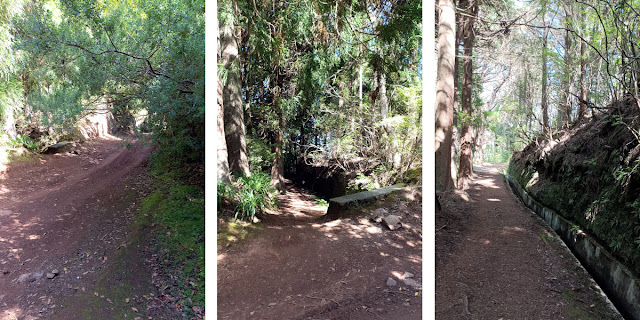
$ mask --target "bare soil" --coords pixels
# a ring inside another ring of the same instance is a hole
[[[285,195],[279,197],[281,205],[279,210],[263,217],[261,230],[248,240],[228,246],[218,246],[217,260],[218,272],[218,319],[422,319],[422,289],[403,283],[405,271],[411,273],[418,284],[422,284],[421,194],[417,192],[389,197],[384,201],[353,212],[351,216],[331,221],[324,221],[325,208],[319,207],[305,191],[289,184]],[[393,231],[371,220],[372,211],[379,207],[386,208],[389,213],[401,216],[403,227]],[[386,285],[389,277],[398,283],[394,286]]]
[[[505,166],[494,165],[477,168],[476,177],[468,190],[440,194],[443,210],[436,214],[436,319],[622,319],[601,294],[595,283],[551,229],[533,213],[524,207],[510,190],[499,172]]]
[[[40,156],[34,160],[10,163],[0,178],[0,289],[0,320],[25,319],[132,319],[136,318],[171,319],[178,318],[174,309],[158,301],[158,297],[165,297],[154,285],[154,271],[157,267],[154,254],[148,247],[149,233],[136,226],[134,219],[138,201],[149,192],[149,180],[146,174],[146,164],[152,147],[110,136],[84,143],[78,147],[78,154],[66,153]],[[59,272],[52,278],[46,276],[55,270]]]

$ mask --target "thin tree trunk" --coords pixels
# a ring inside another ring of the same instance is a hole
[[[542,91],[541,104],[543,123],[543,131],[545,131],[549,128],[548,107],[548,97],[547,84],[548,80],[547,57],[547,52],[548,38],[549,28],[545,27],[543,39],[542,64]]]
[[[475,37],[473,27],[477,10],[477,0],[470,1],[464,0],[460,2],[460,6],[464,8],[463,2],[471,10],[465,10],[471,13],[471,16],[466,16],[461,19],[462,25],[464,54],[463,61],[463,77],[461,107],[465,117],[462,123],[459,171],[457,189],[462,189],[467,188],[473,174],[473,141],[471,123],[471,119],[473,115],[472,95],[473,81],[473,47]]]
[[[273,149],[274,155],[274,162],[271,169],[271,184],[280,192],[284,191],[284,173],[283,150],[283,136],[284,124],[282,111],[280,106],[277,107],[279,129],[278,127],[276,131],[274,139],[274,145]]]
[[[455,59],[454,55],[455,35],[455,8],[452,0],[439,0],[439,10],[438,41],[437,45],[438,53],[438,62],[436,92],[436,116],[435,149],[435,167],[436,191],[450,190],[453,185],[451,170],[452,123],[453,116],[454,82],[454,69]]]
[[[223,89],[224,117],[225,132],[228,151],[228,158],[230,171],[234,174],[239,174],[250,175],[248,160],[246,150],[244,115],[242,104],[241,81],[240,68],[239,66],[240,60],[238,56],[239,50],[239,40],[235,33],[234,27],[231,23],[221,27],[222,32],[221,36],[222,48],[222,62],[227,72],[227,82]]]
[[[284,116],[281,103],[281,89],[282,91],[284,81],[280,68],[277,68],[275,72],[276,76],[276,83],[279,90],[275,90],[273,100],[273,104],[278,120],[278,127],[275,132],[273,144],[274,161],[271,170],[271,183],[279,192],[284,192],[284,174],[283,133],[285,129],[284,122]]]
[[[571,109],[571,98],[570,91],[572,75],[572,58],[571,54],[572,46],[571,36],[568,30],[571,26],[571,21],[572,17],[570,7],[565,10],[565,24],[567,28],[565,32],[564,65],[564,74],[562,80],[563,95],[559,109],[559,128],[567,126],[570,120]],[[571,5],[570,1],[567,5]]]
[[[228,153],[224,130],[223,93],[224,89],[223,88],[222,81],[218,76],[217,95],[217,111],[216,109],[217,121],[216,142],[217,148],[217,179],[225,183],[231,183],[228,161]],[[218,33],[217,41],[219,45],[220,42],[220,35]],[[220,60],[220,52],[218,52],[218,60]]]
[[[578,120],[581,120],[586,114],[587,89],[586,76],[586,45],[585,41],[581,41],[580,48],[580,98],[578,114]],[[586,18],[586,12],[582,8],[581,17],[583,22],[582,25],[582,30],[586,29],[584,22]]]

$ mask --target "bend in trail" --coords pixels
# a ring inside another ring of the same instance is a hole
[[[325,222],[324,215],[326,209],[318,206],[313,198],[303,189],[287,184],[286,195],[279,195],[280,209],[263,218],[263,227],[256,236],[242,243],[233,245],[227,248],[218,247],[218,319],[421,319],[421,289],[417,288],[422,283],[421,270],[421,205],[417,200],[411,201],[400,199],[385,201],[383,205],[388,211],[403,216],[403,228],[391,231],[372,221],[366,216],[358,216]],[[405,278],[415,288],[402,282],[406,272],[413,273]],[[398,283],[393,286],[385,285],[390,277]]]
[[[67,153],[45,155],[33,161],[11,163],[0,178],[0,289],[0,319],[86,319],[90,318],[119,319],[136,314],[131,307],[143,309],[134,301],[127,305],[114,293],[153,293],[155,289],[145,260],[148,253],[137,243],[131,242],[131,235],[138,231],[131,228],[138,201],[147,193],[149,188],[146,173],[146,163],[152,148],[133,141],[131,148],[125,147],[125,142],[114,136],[82,143],[78,155]],[[157,313],[173,314],[169,309]]]
[[[507,186],[503,178],[497,171],[504,167],[495,165],[477,168],[477,176],[468,190],[470,202],[456,200],[455,194],[448,194],[445,198],[449,207],[436,220],[436,270],[436,319],[619,319],[620,317],[600,295],[591,278],[553,232],[534,214],[523,206]]]

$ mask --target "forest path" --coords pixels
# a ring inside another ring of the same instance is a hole
[[[470,198],[469,202],[460,199],[461,192],[454,192],[443,195],[443,210],[436,218],[436,319],[615,319],[619,318],[592,286],[591,278],[553,232],[533,213],[524,207],[508,187],[499,172],[505,166],[494,165],[477,168],[477,176],[467,191]]]
[[[88,141],[78,146],[79,154],[64,153],[42,156],[35,160],[14,162],[8,165],[5,172],[0,175],[0,320],[34,319],[120,319],[138,316],[162,314],[172,315],[171,310],[146,310],[147,305],[142,296],[158,292],[152,283],[148,260],[151,253],[144,249],[146,235],[134,227],[133,221],[139,200],[149,192],[149,180],[146,174],[146,163],[152,148],[132,140],[127,141],[111,136]],[[47,275],[55,270],[59,273],[50,279]],[[124,298],[131,298],[126,304]]]
[[[362,215],[325,222],[322,216],[326,209],[319,207],[306,191],[288,184],[286,194],[279,197],[280,210],[264,217],[262,230],[249,240],[226,248],[218,246],[218,319],[415,319],[421,319],[422,291],[405,284],[400,280],[406,271],[414,274],[413,280],[422,284],[421,252],[422,248],[421,231],[421,205],[418,194],[412,199],[399,198],[386,200],[382,206],[390,212],[403,217],[403,228],[396,231],[391,231],[372,221],[366,216]],[[386,286],[387,278],[394,278],[398,283],[394,286]],[[363,209],[365,215],[373,209]]]

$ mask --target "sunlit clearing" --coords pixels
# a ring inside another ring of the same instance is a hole
[[[490,199],[487,199],[487,201],[495,202],[499,202],[502,200],[492,198],[488,198]]]

